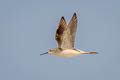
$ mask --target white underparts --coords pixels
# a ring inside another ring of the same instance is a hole
[[[71,49],[67,49],[65,50],[64,50],[58,53],[53,53],[53,55],[63,57],[67,57],[70,58],[68,57],[78,56],[78,55],[86,53],[86,52],[78,50]]]

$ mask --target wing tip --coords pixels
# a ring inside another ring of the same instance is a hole
[[[73,15],[76,16],[77,15],[75,11]]]
[[[77,15],[76,12],[74,12],[73,17],[73,18],[77,19]]]
[[[66,24],[66,22],[64,16],[62,16],[60,20],[59,24],[63,23]]]
[[[64,16],[62,16],[61,19],[65,20]]]

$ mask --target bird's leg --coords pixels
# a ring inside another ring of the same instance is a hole
[[[85,52],[87,53],[82,53],[85,54],[98,54],[98,52]]]

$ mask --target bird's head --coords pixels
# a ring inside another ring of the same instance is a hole
[[[46,52],[42,54],[39,55],[50,54],[54,54],[56,52],[56,48],[52,49],[51,49]]]
[[[56,52],[56,48],[48,50],[48,53],[52,54]]]

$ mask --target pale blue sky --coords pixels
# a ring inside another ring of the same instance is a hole
[[[120,0],[0,0],[0,80],[120,80],[120,24]],[[57,47],[57,44],[55,40],[55,32],[61,16],[65,16],[66,21],[68,22],[75,11],[78,17],[78,28],[76,38],[75,47],[82,50],[89,51],[96,51],[100,53],[97,55],[83,55],[71,58],[61,58],[54,56],[49,55],[41,56],[38,54],[46,52],[49,49]]]

